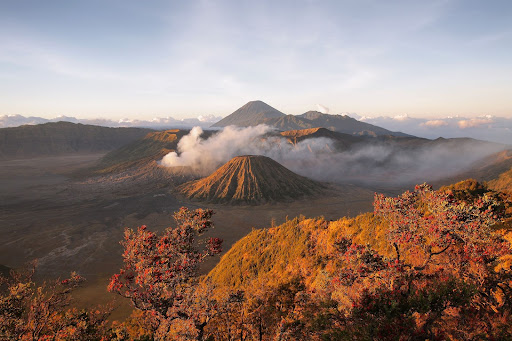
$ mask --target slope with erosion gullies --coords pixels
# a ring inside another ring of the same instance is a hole
[[[11,159],[28,158],[47,156],[53,156],[74,153],[106,152],[118,148],[144,136],[154,130],[142,128],[113,128],[90,125],[78,124],[67,122],[54,122],[36,125],[26,125],[18,127],[0,129],[0,159],[5,160]]]
[[[188,199],[218,203],[241,204],[258,204],[266,202],[275,202],[301,199],[321,192],[326,187],[317,182],[298,175],[268,157],[256,155],[239,156],[232,159],[209,176],[200,180],[189,182],[178,187],[178,191],[185,195]]]

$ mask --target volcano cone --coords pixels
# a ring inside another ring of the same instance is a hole
[[[218,203],[243,204],[257,204],[267,202],[275,202],[302,199],[320,192],[325,188],[322,184],[296,174],[268,157],[250,155],[248,156],[239,156],[232,159],[209,176],[202,179],[186,183],[178,187],[178,191],[185,195],[188,199]]]

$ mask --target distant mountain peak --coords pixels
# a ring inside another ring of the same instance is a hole
[[[255,100],[247,103],[228,116],[211,126],[214,127],[223,127],[231,125],[246,127],[249,126],[255,126],[264,123],[265,120],[285,116],[285,114],[281,112],[260,100]]]
[[[321,112],[312,110],[300,115],[286,115],[260,100],[256,100],[247,103],[227,117],[216,123],[211,127],[225,127],[231,125],[242,127],[255,126],[261,124],[265,124],[282,131],[306,129],[321,127],[340,133],[355,135],[376,136],[383,136],[387,135],[394,136],[411,136],[400,132],[395,132],[367,123],[363,122],[346,115],[339,115],[325,114]]]

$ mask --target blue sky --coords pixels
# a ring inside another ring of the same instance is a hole
[[[136,118],[142,119],[159,116],[188,117],[210,114],[225,116],[250,100],[260,99],[288,114],[300,114],[321,104],[334,113],[348,112],[366,116],[407,114],[413,117],[425,117],[494,115],[512,118],[512,2],[459,0],[423,1],[340,0],[336,1],[297,0],[291,1],[140,1],[126,0],[78,1],[2,0],[0,4],[0,115],[15,114],[44,116],[71,115],[79,117]]]

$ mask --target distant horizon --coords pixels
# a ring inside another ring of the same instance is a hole
[[[170,112],[152,115],[147,113],[127,114],[122,113],[114,115],[108,113],[88,114],[82,114],[70,112],[57,112],[53,113],[37,112],[30,113],[14,112],[2,112],[0,107],[0,117],[7,116],[39,117],[51,120],[60,117],[70,117],[80,119],[94,119],[92,120],[106,119],[115,121],[126,120],[147,120],[170,117],[180,120],[193,119],[208,116],[213,116],[221,118],[228,116],[241,107],[251,102],[260,101],[287,115],[300,115],[310,111],[315,111],[332,115],[347,115],[357,119],[362,118],[374,118],[383,117],[390,118],[407,117],[417,119],[430,119],[430,120],[461,117],[462,118],[497,117],[512,118],[512,116],[493,114],[489,112],[478,113],[472,112],[455,114],[451,113],[441,114],[412,114],[405,112],[359,112],[343,110],[335,113],[331,108],[320,103],[316,103],[307,108],[293,112],[287,112],[267,101],[259,99],[254,99],[243,103],[236,107],[232,107],[229,112],[221,111],[223,112],[205,111],[206,112],[193,111],[196,113],[191,115]]]
[[[450,115],[442,117],[416,117],[407,115],[379,116],[368,116],[345,112],[333,113],[326,106],[318,105],[314,110],[335,115],[347,115],[357,120],[396,132],[401,132],[415,136],[433,139],[440,137],[450,138],[459,137],[468,137],[511,145],[512,139],[512,118],[489,115],[472,116]],[[195,126],[209,129],[211,125],[240,108],[238,107],[225,116],[207,115],[202,115],[186,118],[169,115],[144,118],[122,118],[118,119],[106,117],[86,118],[70,115],[63,115],[45,118],[40,116],[26,116],[17,114],[11,115],[0,115],[0,128],[19,126],[25,124],[39,124],[48,121],[57,121],[61,120],[80,123],[116,127],[148,127],[156,129],[183,128],[191,128]],[[284,113],[270,103],[263,101],[267,104]],[[300,115],[310,110],[304,110],[303,112],[295,115]]]
[[[485,115],[512,118],[512,109],[510,81],[512,77],[512,3],[502,0],[483,2],[475,0],[387,1],[370,0],[365,2],[300,0],[292,2],[250,1],[157,1],[150,3],[128,0],[122,2],[45,0],[0,1],[0,115],[14,114],[48,117],[63,115],[87,118],[136,119],[171,116],[181,118],[202,115],[226,116],[248,101],[259,98],[286,114],[299,114],[320,105],[330,109],[330,113],[356,113],[361,116],[400,116],[435,118],[457,115],[470,118]]]

